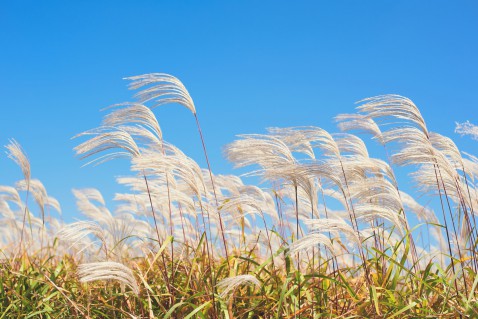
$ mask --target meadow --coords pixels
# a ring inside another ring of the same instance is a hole
[[[6,147],[8,157],[18,164],[19,181],[14,185],[0,186],[0,262],[0,318],[335,318],[478,318],[478,247],[476,222],[478,157],[460,151],[451,138],[429,131],[418,107],[408,98],[396,95],[375,96],[358,102],[355,113],[336,115],[338,133],[331,133],[319,127],[267,128],[267,134],[244,134],[224,147],[224,156],[245,174],[217,175],[209,163],[207,145],[193,99],[179,78],[166,74],[154,73],[127,78],[133,101],[107,107],[101,126],[76,135],[75,152],[84,164],[102,166],[120,158],[129,160],[130,172],[116,181],[130,191],[115,194],[116,207],[108,208],[99,189],[73,189],[83,221],[64,223],[58,216],[60,204],[32,174],[26,151],[13,139]],[[154,112],[157,107],[187,107],[195,119],[206,164],[203,168],[176,147],[165,140]],[[478,139],[478,128],[469,122],[456,125],[457,133]],[[381,158],[371,157],[364,139],[382,151]],[[404,179],[414,186],[402,188],[398,181]],[[245,179],[259,181],[255,184],[244,183]]]

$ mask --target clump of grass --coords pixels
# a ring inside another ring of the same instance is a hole
[[[93,189],[74,190],[78,208],[87,219],[67,225],[50,213],[50,208],[61,211],[58,201],[49,195],[41,182],[35,179],[26,154],[14,139],[7,147],[8,154],[20,167],[25,177],[14,186],[0,186],[0,214],[2,218],[0,285],[0,318],[407,318],[478,318],[476,241],[478,237],[474,210],[478,200],[475,177],[478,172],[478,160],[472,155],[463,156],[451,139],[430,131],[417,106],[409,99],[395,95],[373,97],[360,102],[356,114],[338,115],[338,127],[348,133],[330,133],[318,127],[269,128],[267,134],[242,135],[224,149],[225,156],[239,167],[251,167],[246,176],[259,176],[261,185],[246,185],[240,176],[213,174],[194,103],[182,81],[168,74],[150,74],[130,78],[132,89],[139,89],[137,102],[122,103],[109,108],[101,126],[78,135],[83,140],[75,149],[78,155],[94,164],[101,164],[119,157],[127,158],[131,164],[130,176],[117,178],[127,191],[114,195],[118,205],[113,212],[106,205],[100,191]],[[204,170],[191,158],[164,140],[153,109],[164,104],[179,104],[188,108],[195,117],[208,168]],[[366,143],[352,132],[370,133],[384,149],[383,159],[369,157]],[[405,192],[394,170],[397,166],[407,166],[417,190],[415,194]],[[457,132],[475,136],[475,126],[467,123],[457,125]],[[428,207],[421,205],[417,199],[427,195]]]

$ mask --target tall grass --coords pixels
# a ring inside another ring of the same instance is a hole
[[[215,175],[209,162],[205,141],[193,100],[180,80],[170,75],[158,73],[128,78],[137,100],[108,107],[102,125],[75,136],[80,142],[74,151],[89,164],[97,165],[124,157],[131,163],[129,175],[116,179],[127,191],[114,195],[117,204],[113,212],[107,207],[100,191],[92,188],[73,190],[79,210],[86,220],[65,224],[52,211],[62,212],[58,201],[49,195],[41,182],[33,177],[28,157],[14,139],[6,146],[8,156],[19,165],[24,177],[14,186],[0,186],[1,241],[0,318],[409,318],[478,318],[477,284],[478,275],[476,215],[478,160],[472,155],[460,152],[451,139],[429,130],[417,106],[409,99],[395,95],[378,96],[360,101],[355,114],[342,114],[335,118],[342,133],[330,133],[319,127],[269,128],[267,133],[242,135],[224,148],[225,157],[239,167],[250,169],[244,176]],[[194,114],[207,166],[205,170],[176,147],[165,141],[153,108],[167,104],[185,106]],[[383,159],[370,157],[366,144],[357,134],[368,134],[383,147]],[[402,185],[408,181],[393,170],[405,165],[416,192],[406,192]],[[469,123],[457,124],[457,132],[477,138],[476,127]],[[260,185],[245,185],[243,177],[258,176]]]

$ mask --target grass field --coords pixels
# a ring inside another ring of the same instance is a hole
[[[242,135],[224,149],[225,157],[262,183],[258,185],[245,185],[239,175],[215,175],[209,164],[206,146],[193,100],[178,78],[164,74],[147,74],[129,78],[135,101],[112,106],[107,110],[101,126],[78,135],[75,151],[85,164],[98,165],[121,157],[130,160],[131,168],[128,176],[116,180],[130,192],[115,195],[116,207],[110,211],[98,189],[73,189],[83,221],[67,224],[52,216],[61,209],[58,201],[49,196],[42,183],[32,177],[27,154],[14,139],[6,146],[8,156],[18,164],[21,180],[13,186],[0,186],[1,243],[0,318],[478,318],[477,284],[478,280],[476,209],[478,202],[475,179],[478,172],[478,159],[471,154],[462,154],[450,138],[429,131],[417,107],[410,99],[395,95],[376,96],[359,102],[356,113],[338,115],[335,119],[342,133],[330,133],[318,127],[269,128],[267,134]],[[161,129],[154,114],[154,108],[165,105],[188,108],[195,118],[207,165],[204,169],[177,148],[163,140]],[[358,136],[371,135],[383,158],[370,158],[366,144]],[[472,123],[457,124],[457,133],[478,137],[478,130]],[[406,180],[414,185],[411,192],[403,191],[398,181]],[[395,176],[398,167],[408,172],[408,176]]]

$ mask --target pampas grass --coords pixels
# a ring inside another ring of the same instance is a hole
[[[82,140],[74,149],[79,158],[96,165],[121,158],[129,162],[130,170],[116,180],[126,190],[113,196],[117,207],[108,207],[100,191],[94,188],[72,190],[84,220],[67,223],[62,222],[60,204],[39,180],[32,177],[30,163],[20,145],[13,139],[7,146],[7,155],[19,166],[23,176],[12,186],[0,185],[0,318],[32,317],[45,318],[353,318],[472,318],[478,316],[476,287],[478,282],[477,237],[476,220],[478,159],[473,155],[461,152],[452,139],[429,130],[417,106],[410,99],[396,95],[381,95],[360,101],[356,113],[339,115],[335,118],[341,133],[330,132],[314,126],[269,128],[266,133],[241,135],[224,148],[225,157],[246,172],[242,176],[213,174],[195,104],[184,84],[173,75],[153,73],[128,78],[136,100],[106,107],[102,125],[74,136]],[[153,109],[168,104],[178,104],[190,110],[195,118],[207,168],[201,168],[193,158],[165,140]],[[383,158],[373,158],[361,133],[371,135],[383,148]],[[456,132],[476,138],[476,127],[468,122],[456,126]],[[408,166],[410,176],[395,176],[397,166]],[[259,176],[260,185],[248,185],[242,177]],[[401,188],[407,182],[414,184],[413,190]],[[29,231],[23,230],[28,219]]]

